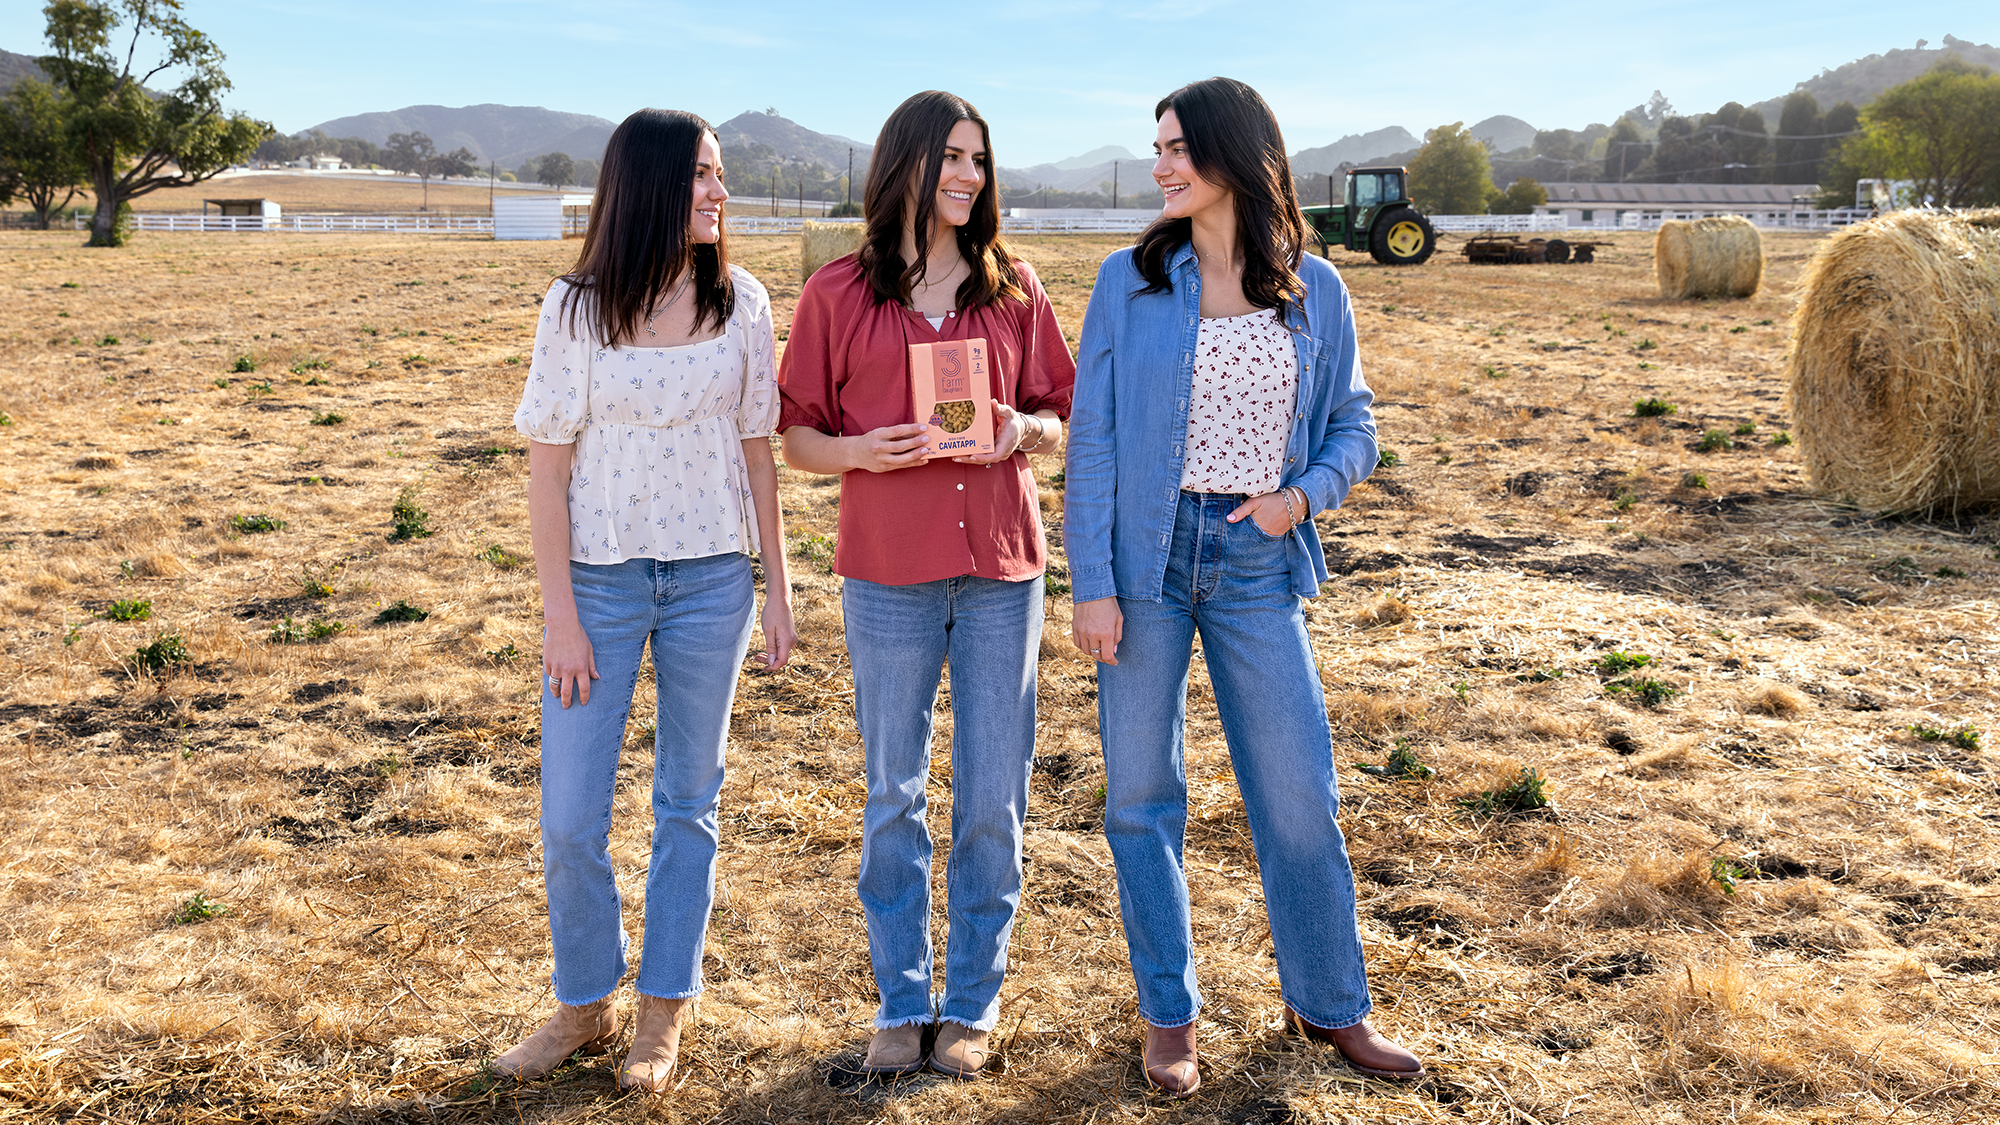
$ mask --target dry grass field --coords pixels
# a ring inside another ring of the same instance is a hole
[[[1879,521],[1810,492],[1788,440],[1780,387],[1794,283],[1815,239],[1769,235],[1766,288],[1746,302],[1667,303],[1654,296],[1649,236],[1621,234],[1595,265],[1467,267],[1448,244],[1428,266],[1394,271],[1336,254],[1353,290],[1388,464],[1320,523],[1336,579],[1308,606],[1327,690],[1380,1025],[1427,1056],[1435,1076],[1410,1088],[1366,1080],[1284,1033],[1254,862],[1206,682],[1190,703],[1190,866],[1205,990],[1203,1092],[1182,1104],[1147,1091],[1098,798],[1092,667],[1069,651],[1067,599],[1052,597],[1042,665],[1043,726],[1028,833],[1029,878],[990,1079],[864,1084],[854,1069],[875,1006],[853,882],[863,785],[830,559],[834,482],[783,477],[805,648],[788,671],[744,677],[736,712],[706,993],[671,1097],[618,1097],[607,1057],[522,1087],[485,1078],[481,1062],[534,1027],[551,1005],[545,911],[536,844],[536,612],[521,439],[510,428],[538,298],[577,245],[322,235],[142,235],[125,251],[86,251],[70,232],[0,239],[0,762],[0,1119],[103,1121],[1525,1122],[1985,1122],[2000,1114],[2000,762],[2000,652],[1993,591],[1998,523]],[[642,886],[650,747],[643,676],[612,843],[628,893]],[[1073,336],[1106,237],[1025,240]],[[797,294],[795,238],[736,239],[738,259],[768,282],[784,325]],[[1052,538],[1060,525],[1059,463],[1039,463]],[[1435,776],[1373,774],[1400,749]]]

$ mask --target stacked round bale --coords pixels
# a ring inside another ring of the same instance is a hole
[[[1807,266],[1800,289],[1788,366],[1787,407],[1813,486],[1878,513],[1953,512],[2000,502],[2000,209],[1978,212],[1903,211],[1848,228],[1827,241]]]
[[[1683,299],[1725,296],[1739,298],[1754,296],[1760,284],[1764,263],[1761,237],[1755,225],[1740,216],[1716,216],[1693,221],[1671,220],[1662,223],[1656,235],[1654,251],[1657,278],[1662,298]]]
[[[866,228],[862,222],[825,222],[808,220],[803,225],[800,281],[801,285],[823,265],[860,249],[864,240]]]

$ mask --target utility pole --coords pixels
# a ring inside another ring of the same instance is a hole
[[[798,207],[797,212],[799,216],[803,217],[803,170],[799,172],[798,191]]]
[[[1114,159],[1114,177],[1112,183],[1112,210],[1118,209],[1118,161]]]
[[[771,201],[771,216],[776,217],[778,213],[777,199],[778,195],[778,167],[774,164],[772,172],[770,195]]]
[[[497,159],[491,163],[489,174],[489,213],[491,210],[494,197],[495,185],[497,178]]]
[[[846,186],[846,204],[851,208],[852,202],[853,153],[851,145],[848,149],[848,172]]]

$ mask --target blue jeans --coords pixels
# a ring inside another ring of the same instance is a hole
[[[1337,818],[1338,798],[1326,706],[1287,557],[1293,537],[1268,537],[1249,517],[1234,525],[1224,519],[1241,497],[1180,495],[1162,601],[1120,598],[1124,627],[1115,665],[1098,665],[1099,720],[1107,771],[1106,835],[1116,864],[1120,906],[1143,1018],[1160,1027],[1186,1025],[1199,1011],[1183,850],[1187,803],[1184,745],[1185,704],[1193,639],[1199,633],[1236,779],[1251,827],[1285,1002],[1311,1023],[1338,1028],[1360,1021],[1371,1009],[1359,937],[1353,876]]]
[[[867,920],[871,958],[880,998],[877,1028],[932,1022],[931,838],[926,819],[932,719],[942,668],[949,661],[953,712],[951,844],[946,873],[948,928],[943,999],[935,1017],[984,1031],[996,1026],[1011,929],[1023,889],[1022,832],[1035,737],[1037,668],[1043,621],[1043,580],[1013,582],[962,576],[912,585],[885,585],[847,577],[842,594],[847,647],[854,673],[856,713],[865,748],[867,787],[858,889]]]
[[[654,831],[646,882],[643,960],[636,988],[646,995],[675,999],[700,992],[703,939],[714,896],[718,796],[724,776],[724,748],[734,689],[753,621],[754,583],[748,556],[728,554],[668,561],[640,558],[604,565],[569,563],[581,627],[590,641],[600,678],[592,683],[590,701],[564,708],[543,677],[541,721],[541,826],[554,962],[554,993],[562,1004],[589,1004],[611,993],[628,969],[621,903],[607,849],[619,757],[642,656],[651,640],[658,700],[653,793]]]

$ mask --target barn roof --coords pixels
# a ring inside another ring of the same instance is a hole
[[[1818,184],[1753,184],[1566,182],[1549,182],[1542,185],[1547,192],[1549,208],[1670,208],[1687,205],[1702,205],[1739,207],[1792,206],[1799,197],[1816,197],[1820,191]]]

